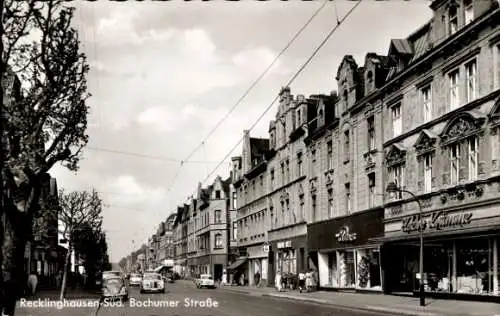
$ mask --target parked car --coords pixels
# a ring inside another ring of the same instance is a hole
[[[142,283],[142,275],[137,273],[132,273],[131,275],[130,273],[129,284],[131,286],[140,286]]]
[[[102,278],[103,280],[110,277],[122,277],[122,275],[121,271],[117,271],[111,270],[113,271],[104,271],[102,274]]]
[[[203,274],[198,278],[196,279],[195,283],[198,289],[199,288],[215,288],[215,283],[213,278],[212,275],[208,274]]]
[[[152,272],[147,272],[149,273],[144,273],[141,284],[140,293],[151,292],[158,292],[165,293],[165,282],[160,274]]]
[[[128,300],[128,295],[129,295],[125,280],[122,276],[109,276],[104,279],[103,278],[102,296],[106,299],[121,299],[125,301]]]

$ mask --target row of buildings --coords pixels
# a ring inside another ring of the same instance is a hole
[[[392,292],[412,292],[418,289],[419,237],[424,236],[424,252],[425,290],[436,295],[455,295],[500,297],[500,12],[498,0],[435,0],[431,2],[432,19],[405,39],[391,39],[387,56],[368,52],[361,66],[347,54],[336,71],[337,91],[326,95],[294,96],[288,87],[282,88],[276,119],[269,123],[269,138],[253,138],[245,130],[241,156],[235,157],[229,179],[217,178],[209,188],[199,187],[197,196],[177,209],[173,232],[175,265],[190,274],[210,272],[218,279],[224,269],[237,275],[242,274],[249,284],[273,285],[277,272],[294,274],[311,269],[316,271],[320,288]]]

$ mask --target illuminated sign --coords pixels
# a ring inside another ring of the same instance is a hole
[[[357,238],[357,233],[354,233],[350,232],[350,228],[347,226],[345,226],[340,229],[340,231],[334,236],[337,238],[338,242],[344,242],[355,241]]]
[[[430,231],[436,231],[448,228],[462,227],[470,224],[472,220],[473,214],[472,212],[460,213],[461,214],[450,215],[442,211],[438,211],[431,214],[430,218],[420,221],[420,215],[414,215],[404,219],[402,223],[401,230],[406,233]]]

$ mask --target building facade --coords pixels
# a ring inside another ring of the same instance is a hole
[[[426,291],[438,294],[499,295],[500,185],[498,119],[500,112],[500,14],[497,1],[435,1],[430,6],[434,13],[432,20],[406,39],[391,42],[389,56],[399,63],[378,95],[384,100],[384,138],[386,185],[390,181],[410,192],[391,194],[385,204],[384,252],[382,258],[385,263],[385,286],[387,291],[414,291],[421,280],[418,272],[419,242],[420,232],[424,237],[424,282]],[[399,44],[409,48],[402,52]]]
[[[237,208],[238,238],[237,243],[239,260],[233,263],[229,268],[232,280],[240,283],[253,285],[255,281],[254,275],[258,272],[261,276],[262,283],[267,284],[268,256],[269,248],[267,234],[269,227],[269,215],[268,202],[266,198],[268,182],[266,175],[269,150],[269,139],[251,138],[248,131],[244,131],[242,157],[233,157],[233,184],[236,192],[238,209]]]
[[[218,176],[211,185],[206,188],[202,188],[200,182],[197,192],[197,210],[193,217],[195,224],[195,235],[196,255],[192,260],[192,265],[196,266],[195,274],[212,274],[215,280],[222,280],[223,271],[228,262],[228,254],[229,250],[228,246],[230,221],[228,223],[228,216],[230,205],[229,179],[225,180]]]
[[[182,277],[186,276],[187,270],[187,210],[186,204],[178,207],[173,227],[174,231],[174,271],[178,273]]]

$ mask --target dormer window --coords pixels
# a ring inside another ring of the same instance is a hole
[[[465,10],[464,14],[465,18],[465,23],[466,25],[472,22],[474,18],[473,0],[464,0],[464,6]]]
[[[348,94],[347,90],[344,90],[343,95],[344,107],[344,111],[347,111],[348,105]]]
[[[367,82],[367,88],[369,92],[372,88],[373,90],[374,84],[373,77],[373,73],[372,71],[368,71],[366,78]]]
[[[449,24],[449,31],[450,35],[454,34],[458,29],[458,16],[457,11],[458,13],[457,7],[456,5],[452,5],[448,10]]]

